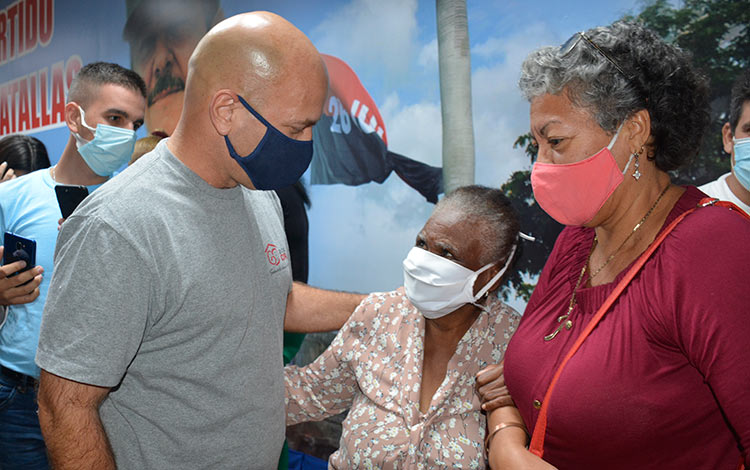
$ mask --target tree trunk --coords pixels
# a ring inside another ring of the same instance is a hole
[[[475,164],[474,159],[474,142],[471,95],[471,71],[467,13],[465,0],[436,0],[439,65],[442,120],[442,145],[444,190],[446,194],[460,186],[474,183]]]

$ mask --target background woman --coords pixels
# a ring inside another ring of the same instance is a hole
[[[24,175],[39,169],[48,168],[50,164],[46,148],[42,142],[33,137],[19,134],[15,134],[0,139],[0,183],[7,181],[16,177]]]
[[[687,162],[697,152],[708,116],[707,84],[693,68],[686,54],[637,25],[622,22],[576,34],[561,47],[544,47],[532,53],[523,64],[520,87],[530,102],[530,127],[539,147],[531,178],[536,200],[553,218],[566,225],[544,269],[505,358],[505,380],[524,422],[533,430],[554,372],[572,344],[630,267],[669,223],[706,197],[695,188],[671,185],[668,172]],[[548,413],[543,459],[560,468],[590,469],[677,468],[734,469],[750,445],[750,288],[750,223],[734,211],[721,207],[702,207],[685,217],[659,246],[568,363],[546,405]],[[492,464],[501,469],[513,446],[525,440],[517,427],[497,432],[490,443]],[[491,423],[508,408],[494,411]]]
[[[340,447],[330,458],[329,467],[336,469],[370,468],[399,469],[408,468],[443,469],[460,462],[463,468],[485,468],[484,438],[486,424],[474,386],[474,377],[481,368],[500,361],[518,322],[518,314],[498,299],[496,291],[513,259],[519,227],[515,214],[501,191],[475,186],[458,188],[442,199],[417,237],[416,244],[404,262],[405,286],[392,292],[372,294],[361,303],[328,349],[312,364],[303,368],[287,366],[286,371],[287,424],[321,419],[351,408],[344,423]]]

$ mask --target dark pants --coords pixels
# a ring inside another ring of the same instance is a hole
[[[49,469],[45,446],[40,429],[37,412],[36,380],[31,377],[15,372],[4,367],[0,367],[0,470],[22,469],[37,470],[45,470]]]

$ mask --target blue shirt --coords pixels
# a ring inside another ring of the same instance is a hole
[[[56,183],[51,177],[49,169],[42,169],[4,183],[0,184],[0,233],[9,232],[36,241],[36,264],[42,266],[44,270],[39,297],[29,304],[9,306],[6,320],[0,331],[0,364],[8,368],[38,378],[40,371],[34,361],[39,337],[40,323],[53,268],[53,257],[58,231],[58,221],[61,216],[54,189]],[[88,186],[90,193],[100,185]]]

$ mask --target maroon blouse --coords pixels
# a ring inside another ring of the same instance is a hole
[[[738,441],[747,450],[750,446],[750,222],[723,207],[705,207],[686,217],[660,246],[567,365],[550,400],[544,459],[561,469],[736,469],[739,459]],[[505,377],[509,389],[529,429],[533,430],[541,400],[559,363],[591,317],[627,270],[611,283],[577,290],[577,305],[572,313],[573,329],[561,331],[555,339],[546,343],[542,338],[558,326],[557,317],[565,313],[576,282],[593,242],[594,229],[568,227],[561,233],[541,275],[519,327],[508,347],[505,358]],[[704,195],[694,187],[688,187],[665,221],[664,227],[685,210],[693,207]]]

